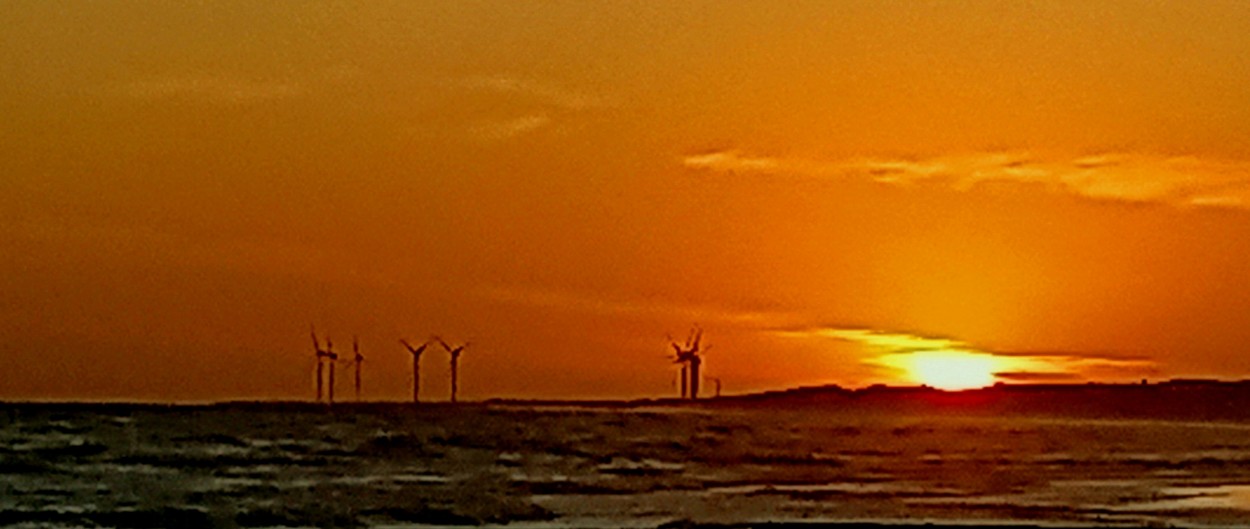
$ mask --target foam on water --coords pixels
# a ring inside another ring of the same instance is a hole
[[[1160,499],[1132,504],[1121,507],[1126,510],[1168,511],[1181,511],[1203,509],[1232,509],[1250,512],[1250,485],[1221,485],[1212,487],[1194,486],[1166,487],[1159,490]]]

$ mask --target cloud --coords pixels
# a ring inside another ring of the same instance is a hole
[[[998,372],[994,374],[995,377],[1006,382],[1045,383],[1064,383],[1081,382],[1082,378],[1078,375],[1074,373],[1037,372],[1025,371],[1011,371],[1009,372]]]
[[[964,348],[963,343],[953,339],[926,337],[903,333],[893,333],[866,329],[825,327],[788,330],[778,330],[774,332],[780,336],[806,338],[827,338],[860,344],[870,348],[896,353],[903,353]]]
[[[768,158],[762,158],[744,157],[733,151],[719,151],[687,156],[683,161],[687,167],[716,171],[729,172],[771,172],[782,168],[782,164],[779,160]]]
[[[551,123],[551,118],[544,114],[532,114],[511,119],[480,122],[470,128],[470,133],[477,138],[485,140],[502,140],[518,136],[541,128]]]
[[[153,77],[132,82],[121,86],[119,91],[124,95],[138,99],[153,100],[185,99],[210,104],[235,105],[257,103],[288,98],[302,94],[303,90],[296,84],[280,81],[247,79],[239,77],[203,75]]]
[[[512,138],[544,128],[561,128],[561,123],[566,126],[571,116],[595,108],[606,106],[604,101],[599,97],[570,90],[550,84],[531,79],[501,75],[477,76],[456,79],[449,82],[449,87],[456,90],[483,93],[503,99],[512,109],[512,115],[497,116],[475,122],[468,127],[470,135],[479,140],[494,141]]]
[[[984,184],[1000,182],[1039,185],[1054,192],[1065,193],[1089,199],[1168,204],[1180,207],[1220,207],[1250,209],[1250,162],[1207,159],[1189,156],[1172,157],[1123,153],[1110,153],[1074,158],[1046,158],[1026,153],[992,152],[921,159],[866,158],[824,162],[810,160],[748,155],[736,150],[726,150],[687,155],[682,160],[683,165],[692,169],[730,173],[786,174],[816,177],[868,180],[889,185],[938,185],[966,192]]]
[[[691,303],[660,299],[640,299],[555,289],[510,286],[485,288],[478,293],[486,298],[501,302],[546,308],[625,317],[668,317],[708,323],[716,322],[729,324],[760,325],[772,324],[789,316],[785,313],[750,307],[719,305],[711,303]]]
[[[530,79],[512,77],[499,75],[497,76],[477,76],[461,79],[457,84],[461,87],[473,90],[479,90],[506,94],[519,95],[532,98],[545,105],[568,110],[583,110],[604,105],[603,99],[597,97],[568,90]]]
[[[773,329],[773,334],[794,339],[829,339],[859,345],[869,356],[863,359],[865,365],[902,372],[917,359],[942,355],[955,359],[972,359],[982,363],[992,371],[995,380],[1007,382],[1040,381],[1061,381],[1135,378],[1159,373],[1157,363],[1146,357],[1107,353],[1066,351],[1062,352],[1048,352],[992,351],[952,338],[923,336],[914,334],[859,328],[845,328],[826,326],[782,329]]]

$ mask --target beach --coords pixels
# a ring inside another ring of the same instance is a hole
[[[189,406],[105,404],[8,404],[0,410],[0,523],[14,527],[413,527],[470,525],[529,527],[667,527],[836,526],[860,524],[960,526],[1000,522],[1034,526],[1245,526],[1250,517],[1250,423],[1205,421],[897,413],[805,406],[608,406],[487,404],[443,405],[367,404],[326,406],[296,403]]]

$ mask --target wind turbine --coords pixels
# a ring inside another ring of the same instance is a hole
[[[675,354],[672,358],[674,359],[674,363],[681,365],[680,374],[680,399],[686,399],[688,391],[688,368],[684,358],[684,352],[681,347],[675,342],[671,342],[671,346],[675,349]]]
[[[328,336],[326,337],[327,346],[324,355],[328,360],[329,366],[328,389],[328,395],[327,404],[333,404],[334,399],[335,379],[335,364],[338,359],[337,353],[334,353],[332,349],[332,342]]]
[[[358,403],[361,399],[361,390],[362,386],[361,371],[365,357],[360,352],[357,337],[353,335],[353,349],[354,355],[353,359],[348,365],[354,368],[355,396]]]
[[[407,348],[412,355],[413,361],[413,400],[414,404],[419,402],[419,386],[420,382],[419,367],[421,355],[430,344],[430,339],[416,348],[411,345],[403,338],[398,341]]]
[[[451,390],[450,400],[452,403],[456,402],[458,375],[458,361],[460,356],[463,351],[470,343],[466,342],[457,347],[453,348],[440,338],[436,338],[440,344],[451,356],[450,362]]]
[[[698,398],[699,390],[702,380],[700,375],[703,358],[700,353],[700,341],[702,334],[702,330],[700,329],[693,345],[693,347],[689,352],[689,362],[691,367],[690,380],[691,391],[690,398],[693,400]],[[711,346],[702,346],[702,353],[710,350]]]
[[[682,364],[682,398],[687,398],[687,388],[689,388],[688,397],[693,400],[698,398],[699,383],[700,379],[699,374],[702,359],[699,355],[700,345],[703,330],[696,325],[688,336],[684,347],[674,342],[670,342],[676,353],[674,363]]]
[[[323,359],[326,355],[326,351],[321,349],[319,342],[315,333],[315,328],[310,324],[310,329],[317,363],[316,370],[316,401],[321,403],[323,390]]]

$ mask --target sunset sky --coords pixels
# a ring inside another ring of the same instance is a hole
[[[951,354],[996,373],[993,381],[1130,381],[1176,377],[1250,378],[1250,1],[847,2],[799,2],[104,2],[48,1],[4,2],[0,15],[0,399],[127,399],[169,401],[312,398],[312,323],[343,352],[355,333],[366,356],[365,395],[374,400],[409,396],[410,358],[397,339],[472,341],[461,360],[461,397],[635,397],[676,395],[667,337],[682,338],[696,322],[706,330],[705,371],[731,393],[814,384],[915,383],[915,370]],[[441,350],[424,356],[423,398],[447,398],[447,356]]]

